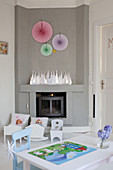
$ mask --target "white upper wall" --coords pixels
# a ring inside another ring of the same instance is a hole
[[[94,64],[93,66],[94,62],[94,36],[95,38],[94,31],[94,23],[99,22],[103,22],[104,24],[104,20],[110,20],[110,18],[113,18],[113,0],[93,0],[95,1],[91,0],[95,3],[90,4],[89,11],[89,74],[90,72],[89,76],[89,80],[90,82],[94,80],[94,75],[93,70]]]
[[[94,3],[90,4],[89,12],[90,16],[90,23],[93,22],[103,19],[110,17],[112,17],[113,15],[113,0],[95,0]]]
[[[12,4],[2,3],[1,0],[0,1],[0,37],[0,41],[4,41],[8,42],[8,55],[4,55],[0,54],[0,121],[2,124],[3,125],[8,123],[10,114],[12,112],[14,112],[15,105],[14,104],[14,66],[14,6],[10,5]]]

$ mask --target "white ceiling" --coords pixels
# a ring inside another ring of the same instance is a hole
[[[61,8],[63,8],[68,7],[66,8],[72,7],[76,7],[84,4],[89,5],[96,2],[100,1],[102,0],[0,0],[0,2],[5,3],[12,5],[18,5],[22,6],[26,8],[58,8],[56,7]]]

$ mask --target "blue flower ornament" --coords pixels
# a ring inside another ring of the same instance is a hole
[[[106,148],[110,146],[106,146],[104,145],[109,145],[107,144],[109,143],[105,144],[105,140],[109,138],[110,134],[112,131],[112,126],[110,125],[106,125],[104,128],[104,129],[99,130],[98,133],[98,137],[101,138],[101,143],[99,145],[100,148]]]
[[[102,139],[108,139],[110,135],[110,134],[112,131],[112,126],[110,125],[106,125],[104,128],[104,129],[99,130],[98,133],[98,137],[100,137]]]

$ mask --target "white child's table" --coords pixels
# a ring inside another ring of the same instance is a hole
[[[59,165],[57,165],[48,161],[45,160],[37,157],[27,153],[31,151],[32,151],[49,146],[53,144],[46,145],[42,147],[34,148],[26,151],[20,152],[16,154],[17,156],[23,159],[24,165],[23,163],[24,169],[25,170],[30,170],[30,164],[32,164],[44,170],[84,170],[82,169],[90,170],[98,168],[103,162],[109,162],[111,158],[112,156],[113,158],[113,142],[110,142],[110,147],[107,149],[98,149],[95,151],[91,152],[87,154],[74,159]],[[66,140],[64,141],[68,141],[76,143],[81,144],[95,148],[97,147],[98,138],[90,136],[82,135],[77,136],[77,137]],[[61,142],[53,143],[55,144],[60,143],[63,141],[59,141]]]

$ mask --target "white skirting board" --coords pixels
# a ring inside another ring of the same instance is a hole
[[[73,132],[71,133],[75,132],[80,133],[90,132],[91,130],[89,126],[74,126],[72,127],[63,127],[63,132],[66,133]]]
[[[63,132],[66,133],[71,133],[69,132],[74,133],[74,132],[81,133],[90,132],[91,130],[89,126],[72,126],[68,127],[63,127]],[[49,132],[51,127],[47,127],[45,130],[45,133],[48,133]]]

